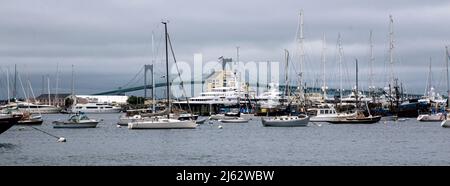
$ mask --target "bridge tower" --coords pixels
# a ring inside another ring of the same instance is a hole
[[[154,97],[154,76],[153,65],[144,65],[144,98],[147,98],[147,91],[148,87],[147,78],[148,80],[147,75],[147,73],[150,69],[151,73],[152,87],[152,89],[151,96]]]

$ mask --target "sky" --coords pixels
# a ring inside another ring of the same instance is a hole
[[[163,29],[162,20],[168,20],[169,32],[177,60],[192,63],[194,54],[201,53],[204,61],[217,61],[218,56],[235,57],[237,45],[240,49],[240,59],[243,63],[251,61],[284,61],[284,49],[288,49],[292,54],[292,69],[297,72],[299,68],[296,36],[300,9],[304,11],[304,43],[305,59],[303,67],[304,76],[308,85],[313,85],[321,76],[322,35],[326,37],[326,79],[329,87],[337,88],[339,76],[337,72],[338,67],[337,38],[339,33],[342,38],[344,77],[345,87],[351,87],[354,83],[354,60],[359,59],[360,84],[363,88],[368,86],[369,59],[370,53],[369,31],[373,32],[375,86],[386,86],[389,69],[389,14],[394,18],[394,72],[408,92],[422,94],[426,86],[430,57],[432,64],[432,83],[440,92],[445,92],[445,46],[450,44],[450,2],[442,0],[427,1],[417,0],[378,1],[358,0],[317,0],[311,1],[289,0],[280,1],[274,0],[235,0],[219,1],[197,0],[186,1],[180,0],[39,0],[32,1],[18,0],[0,0],[0,86],[6,87],[6,70],[13,71],[15,63],[23,81],[30,80],[36,94],[42,92],[42,76],[48,76],[54,90],[57,68],[59,69],[60,92],[69,92],[71,85],[71,66],[74,65],[76,91],[82,95],[116,89],[120,87],[139,85],[142,81],[142,77],[133,78],[140,70],[144,64],[150,64],[152,59],[156,59],[156,76],[162,76],[164,69],[163,56],[164,44],[162,39]],[[0,98],[6,97],[6,90],[2,88]],[[154,36],[154,52],[152,52],[152,32]]]

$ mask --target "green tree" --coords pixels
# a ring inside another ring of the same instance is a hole
[[[127,103],[131,105],[144,104],[145,99],[143,97],[131,96],[127,99]]]

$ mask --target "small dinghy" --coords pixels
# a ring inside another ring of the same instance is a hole
[[[196,122],[196,124],[202,124],[209,118],[200,118],[202,119],[197,119]]]
[[[55,123],[54,128],[95,128],[99,122],[98,120],[88,118],[85,114],[81,113],[76,113],[78,114],[71,115],[69,119],[66,121],[54,121],[53,123],[54,125]]]
[[[250,120],[246,119],[240,117],[238,118],[225,119],[219,120],[219,121],[223,123],[248,123],[248,121]]]
[[[445,120],[441,122],[441,127],[448,128],[450,128],[450,120]]]

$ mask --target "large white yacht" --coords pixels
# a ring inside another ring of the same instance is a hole
[[[267,91],[256,97],[257,102],[259,103],[261,108],[272,109],[277,107],[283,102],[287,102],[287,100],[284,96],[283,98],[283,92],[279,91],[278,87],[279,85],[275,83],[271,83],[270,82],[268,91]]]
[[[85,113],[118,113],[121,111],[121,107],[115,106],[109,104],[101,103],[88,103],[84,104],[77,104],[73,106],[72,105],[71,112],[74,113],[82,112]]]

